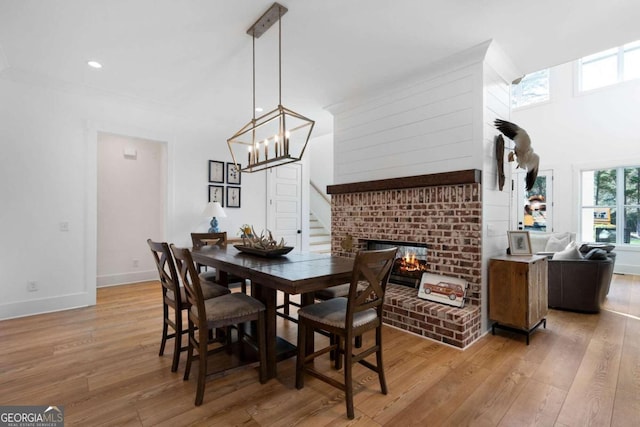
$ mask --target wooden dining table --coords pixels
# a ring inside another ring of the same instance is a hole
[[[232,245],[220,246],[212,245],[193,250],[192,255],[195,262],[215,268],[218,273],[218,279],[223,286],[227,284],[227,276],[231,274],[251,280],[252,296],[261,301],[266,306],[266,353],[268,378],[277,377],[277,362],[296,354],[296,346],[277,336],[276,312],[277,308],[277,290],[290,294],[301,294],[301,306],[313,304],[315,291],[350,281],[354,259],[323,254],[304,252],[297,252],[275,257],[265,257],[241,252]],[[313,331],[306,341],[310,347],[309,351],[313,351]]]

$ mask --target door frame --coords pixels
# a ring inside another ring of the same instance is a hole
[[[514,184],[513,199],[513,217],[512,230],[523,230],[524,219],[523,206],[522,201],[524,200],[526,191],[525,187],[526,175],[525,171],[518,170],[513,172],[512,179]],[[553,202],[554,198],[553,187],[553,169],[540,170],[537,177],[546,177],[546,220],[547,228],[544,232],[553,232],[554,228],[554,219]]]
[[[302,251],[308,251],[309,245],[309,238],[308,234],[309,226],[309,169],[307,161],[304,159],[299,162],[292,163],[288,165],[300,165],[300,181],[299,183],[301,192],[300,209],[301,218],[300,249]],[[265,189],[266,191],[265,222],[269,228],[276,220],[272,217],[272,213],[270,207],[270,202],[273,198],[271,182],[271,174],[269,173],[272,169],[266,170]]]
[[[166,196],[164,231],[165,237],[173,235],[173,228],[172,221],[166,220],[175,216],[174,178],[175,170],[173,162],[175,146],[174,142],[175,136],[163,133],[126,125],[108,124],[87,119],[84,124],[85,139],[87,143],[86,148],[85,178],[86,186],[85,221],[86,226],[84,243],[85,249],[84,269],[86,300],[86,305],[95,305],[97,294],[97,203],[98,133],[101,132],[124,135],[145,139],[165,142],[167,151],[166,162]]]

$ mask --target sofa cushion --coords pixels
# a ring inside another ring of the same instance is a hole
[[[570,242],[575,240],[575,233],[569,232],[559,232],[555,233],[551,232],[543,232],[531,231],[530,234],[531,245],[532,249],[532,253],[547,253],[546,246],[549,239],[553,236],[559,239],[562,239],[568,236]],[[563,246],[560,250],[565,248]]]
[[[614,249],[615,249],[615,245],[610,244],[596,243],[583,243],[580,247],[580,249],[579,249],[581,253],[587,253],[596,248],[599,249],[603,250],[609,253]]]
[[[567,233],[563,234],[550,236],[546,244],[544,252],[558,252],[562,251],[567,248],[567,247],[570,242],[570,235]]]
[[[591,260],[605,260],[608,258],[607,253],[607,251],[602,249],[596,248],[595,248],[591,250],[584,256],[584,259]]]
[[[552,258],[554,260],[579,260],[584,259],[582,255],[579,251],[576,242],[571,242],[564,250],[555,253]]]

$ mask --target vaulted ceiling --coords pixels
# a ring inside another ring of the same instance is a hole
[[[228,127],[230,134],[245,123],[251,114],[251,38],[245,31],[274,3],[270,0],[0,0],[0,77],[56,87],[84,87],[145,102]],[[523,73],[566,62],[603,49],[640,39],[640,3],[636,0],[539,0],[280,0],[289,11],[282,19],[283,104],[301,113],[320,120],[320,133],[331,129],[330,115],[322,108],[349,98],[368,88],[398,81],[437,61],[493,38]],[[257,105],[272,109],[277,103],[277,26],[256,40]],[[91,59],[99,60],[104,66],[101,70],[88,69],[86,62]]]

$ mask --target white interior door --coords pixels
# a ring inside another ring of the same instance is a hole
[[[302,166],[294,163],[272,168],[267,171],[267,186],[268,190],[267,205],[267,227],[278,241],[283,238],[288,246],[294,246],[296,252],[301,250],[302,204]]]

